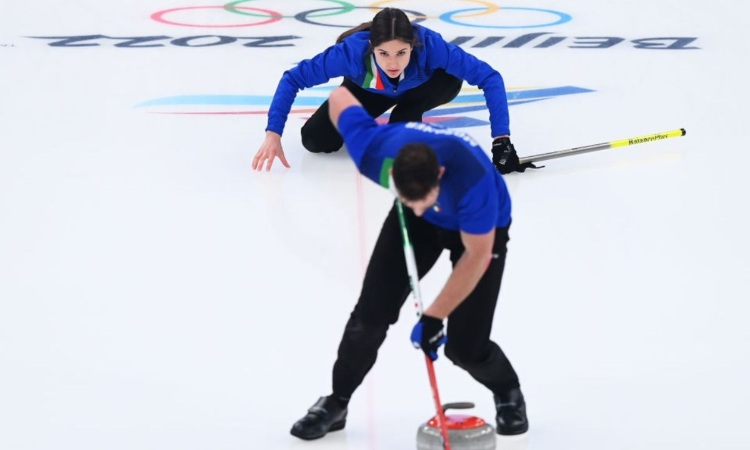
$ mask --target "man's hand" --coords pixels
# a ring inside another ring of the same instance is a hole
[[[414,327],[411,334],[411,340],[415,348],[421,348],[425,354],[434,362],[438,357],[437,351],[440,346],[446,343],[447,339],[443,329],[443,321],[437,318],[429,316],[423,314],[420,319]]]

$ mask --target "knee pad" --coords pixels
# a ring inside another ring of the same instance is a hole
[[[456,351],[456,346],[452,344],[449,338],[444,348],[444,353],[447,358],[455,365],[462,368],[466,368],[464,361],[461,356],[462,356],[459,351]]]
[[[337,139],[326,142],[322,142],[321,138],[316,138],[314,132],[306,130],[304,126],[301,131],[302,144],[305,149],[312,153],[330,153],[338,151],[343,145],[343,141],[339,136]]]
[[[371,345],[378,347],[385,339],[389,325],[388,323],[380,323],[364,321],[354,312],[350,318],[345,327],[344,335],[346,340]]]
[[[455,345],[451,345],[451,340],[449,335],[444,351],[446,357],[457,366],[466,370],[481,366],[485,363],[488,358],[489,354],[487,351],[481,352],[474,349],[468,349]]]

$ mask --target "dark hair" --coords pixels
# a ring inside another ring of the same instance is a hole
[[[394,8],[384,8],[374,16],[372,22],[367,22],[344,32],[337,38],[336,43],[339,43],[349,36],[357,32],[369,30],[371,34],[370,39],[370,50],[384,42],[395,40],[400,40],[410,44],[413,48],[417,44],[413,26],[408,17],[402,10]]]
[[[393,163],[392,170],[393,181],[400,196],[411,201],[422,200],[433,189],[438,186],[440,174],[440,166],[434,151],[428,144],[419,143],[410,143],[400,149]]]

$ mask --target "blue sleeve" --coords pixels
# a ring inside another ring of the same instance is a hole
[[[468,53],[459,47],[445,41],[439,33],[430,30],[426,30],[424,43],[427,54],[427,63],[432,69],[441,68],[447,72],[483,90],[488,109],[492,136],[510,135],[508,105],[506,89],[501,74],[485,62]]]
[[[499,195],[495,183],[494,174],[488,173],[477,182],[474,186],[469,189],[459,203],[459,227],[461,231],[472,234],[485,234],[489,232],[497,226],[499,205]]]
[[[346,109],[340,114],[338,122],[338,129],[344,139],[349,155],[353,160],[359,171],[366,175],[362,170],[362,161],[367,148],[374,137],[378,129],[378,125],[374,118],[368,114],[366,110],[360,106],[351,106]]]
[[[278,85],[269,109],[266,131],[273,131],[281,135],[297,94],[300,90],[325,83],[331,79],[342,76],[353,78],[363,69],[362,54],[356,46],[351,46],[345,41],[327,49],[313,58],[301,61],[297,66],[284,72]]]

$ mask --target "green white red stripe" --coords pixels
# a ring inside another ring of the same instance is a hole
[[[367,73],[363,82],[362,87],[380,90],[384,90],[385,89],[380,72],[378,70],[375,59],[373,54],[370,54],[369,64],[366,63],[367,69]]]

